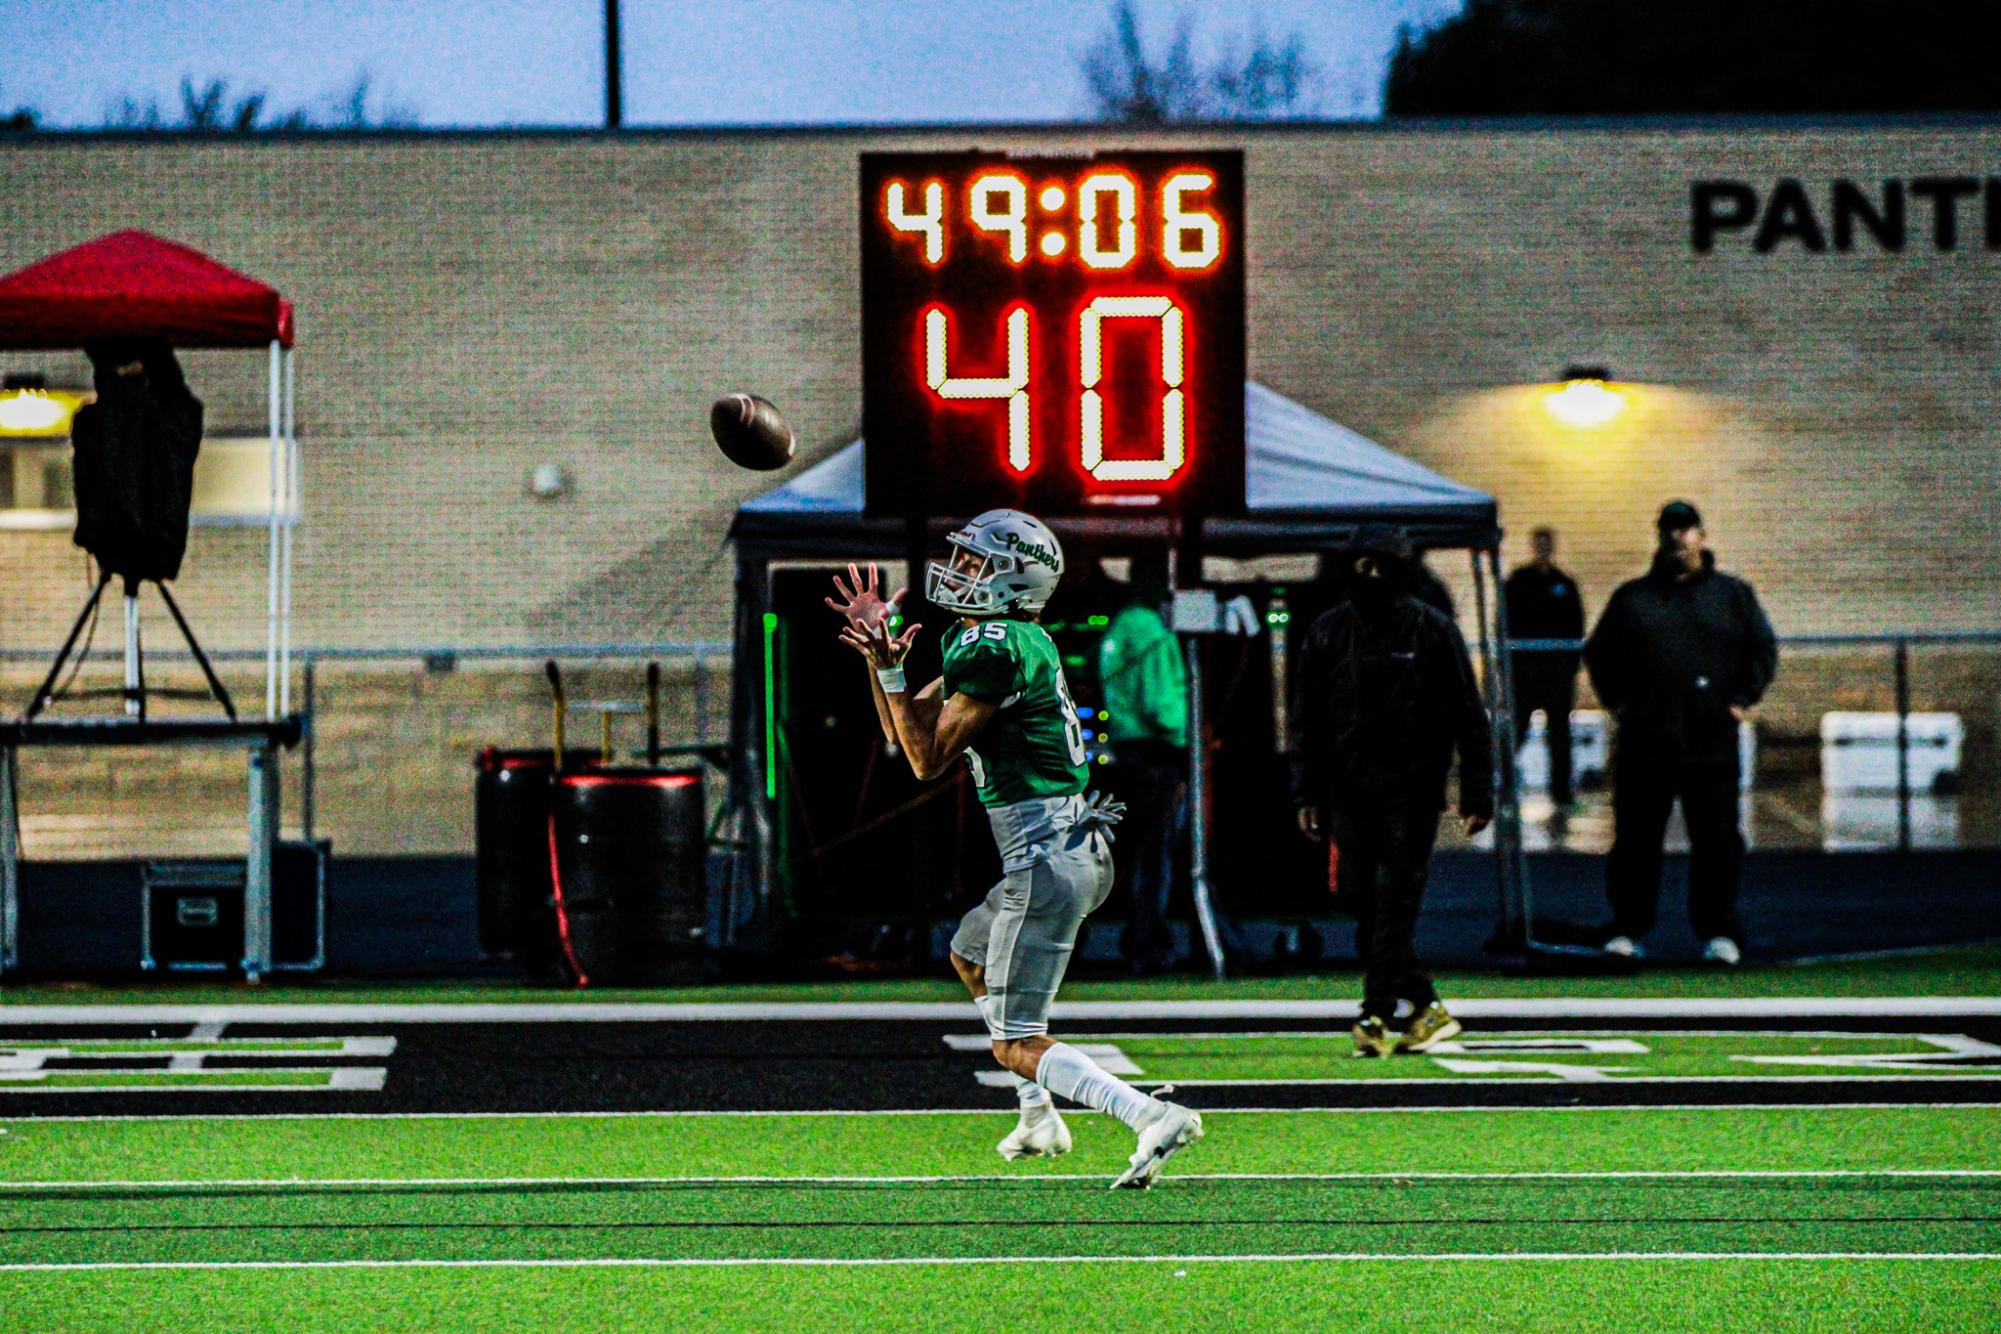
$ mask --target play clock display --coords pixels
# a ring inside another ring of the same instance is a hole
[[[1146,152],[1073,157],[1019,157],[977,152],[864,154],[860,160],[866,501],[870,514],[959,516],[1006,504],[1041,513],[1232,514],[1243,508],[1244,314],[1242,163],[1240,152]]]

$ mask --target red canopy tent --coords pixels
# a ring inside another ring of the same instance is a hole
[[[273,288],[225,266],[193,249],[135,229],[113,233],[51,256],[0,278],[0,350],[77,348],[91,336],[163,336],[178,347],[203,348],[262,347],[274,341],[287,350],[293,345],[292,306]]]
[[[78,349],[89,337],[158,335],[178,348],[268,348],[270,464],[266,713],[272,719],[289,712],[289,678],[292,530],[298,495],[298,458],[294,426],[293,314],[291,304],[270,286],[230,268],[192,248],[137,230],[125,229],[62,251],[0,278],[0,350]]]

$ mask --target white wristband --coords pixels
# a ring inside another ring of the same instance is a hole
[[[907,685],[904,667],[899,664],[891,667],[879,667],[875,669],[876,677],[881,688],[885,694],[906,693]]]

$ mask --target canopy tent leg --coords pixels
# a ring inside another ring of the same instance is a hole
[[[1501,915],[1494,941],[1512,951],[1528,948],[1528,872],[1521,834],[1518,767],[1514,743],[1514,710],[1512,668],[1498,546],[1470,551],[1480,629],[1482,662],[1495,746],[1495,803],[1494,846]],[[1494,602],[1491,638],[1486,604],[1488,572],[1493,576]]]
[[[1202,640],[1192,635],[1186,640],[1187,672],[1189,695],[1189,734],[1190,870],[1192,893],[1199,928],[1215,981],[1225,978],[1225,955],[1215,916],[1207,872],[1209,819],[1206,776],[1207,749]]]
[[[1504,600],[1500,594],[1498,549],[1472,549],[1469,554],[1475,594],[1483,683],[1494,750],[1494,770],[1486,778],[1495,788],[1494,855],[1500,914],[1493,943],[1512,949],[1519,948],[1523,933],[1518,907],[1520,892],[1518,874],[1522,869],[1514,854],[1519,845],[1519,811],[1515,798],[1512,705],[1507,683]],[[1495,579],[1493,621],[1489,620],[1487,579],[1490,563]]]
[[[737,844],[732,851],[732,870],[722,911],[724,943],[735,945],[749,922],[769,923],[776,905],[772,823],[766,794],[770,760],[766,753],[764,726],[769,685],[763,649],[767,600],[765,559],[740,557],[737,566],[735,627],[730,712],[732,753],[730,806],[736,811]]]
[[[281,534],[279,681],[279,715],[290,715],[290,671],[292,640],[292,589],[294,530],[299,518],[301,495],[299,473],[300,460],[296,437],[295,408],[296,375],[293,349],[285,349],[282,355],[283,402],[282,413],[283,449],[285,467],[280,503],[283,514]]]
[[[280,488],[282,477],[281,453],[282,351],[280,341],[274,338],[269,345],[268,372],[268,421],[267,574],[266,719],[275,720],[279,715],[278,675],[280,585]]]

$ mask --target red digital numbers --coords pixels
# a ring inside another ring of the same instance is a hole
[[[870,511],[956,513],[1008,502],[1053,513],[1106,504],[1148,506],[1164,512],[1236,512],[1242,506],[1242,168],[1239,154],[1134,152],[1087,159],[1003,158],[990,154],[868,154],[863,165],[864,421]]]
[[[1097,481],[1172,481],[1186,463],[1187,412],[1183,388],[1186,311],[1169,296],[1097,296],[1077,315],[1079,455],[1082,468]],[[933,306],[924,311],[926,383],[943,401],[1006,400],[1006,456],[1010,470],[1023,475],[1032,469],[1031,318],[1026,307],[1012,307],[1003,320],[1006,367],[1004,376],[954,377],[950,372],[950,317],[943,307]],[[1150,458],[1109,458],[1106,454],[1104,321],[1119,318],[1155,321],[1160,338],[1161,430],[1157,456]]]
[[[1075,257],[1088,269],[1107,273],[1126,269],[1139,257],[1139,184],[1129,172],[1108,169],[1089,173],[1072,186],[1052,181],[1033,191],[1019,172],[990,170],[966,182],[962,214],[973,230],[998,239],[1010,264],[1021,265],[1030,258],[1030,198],[1043,213],[1059,213],[1074,203]],[[1213,211],[1201,206],[1201,197],[1216,189],[1214,173],[1190,168],[1163,179],[1155,197],[1159,257],[1176,270],[1203,270],[1216,264],[1224,251],[1223,224]],[[945,262],[945,183],[934,179],[918,183],[891,179],[882,190],[882,216],[892,230],[915,238],[924,262],[934,267]],[[1041,233],[1035,247],[1046,260],[1059,260],[1073,251],[1068,233],[1057,225]],[[922,212],[911,211],[912,197],[922,196]]]

